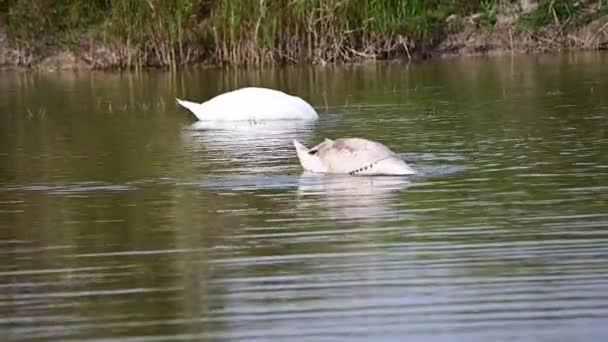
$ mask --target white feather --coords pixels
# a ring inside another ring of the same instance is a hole
[[[308,171],[322,173],[343,173],[354,175],[409,175],[416,172],[409,166],[396,154],[383,144],[370,140],[359,138],[343,138],[334,141],[327,139],[322,143],[310,149],[296,141],[293,142],[300,162],[303,168]]]
[[[199,120],[218,121],[248,121],[297,119],[302,120],[316,120],[318,115],[312,106],[302,99],[277,90],[254,87],[246,87],[219,95],[205,102],[199,104],[194,102],[176,99],[179,104],[192,112]]]

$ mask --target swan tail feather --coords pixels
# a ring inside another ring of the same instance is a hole
[[[309,149],[301,143],[294,139],[293,142],[293,144],[298,154],[303,153],[307,153]]]
[[[201,104],[185,100],[182,100],[178,98],[176,98],[177,103],[191,112],[201,121],[202,117]]]

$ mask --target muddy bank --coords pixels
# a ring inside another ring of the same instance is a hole
[[[508,53],[543,53],[555,51],[608,49],[608,16],[603,16],[575,29],[566,29],[568,22],[555,21],[542,27],[533,29],[522,28],[518,23],[522,11],[511,13],[507,11],[497,16],[495,24],[487,25],[482,15],[477,14],[465,17],[451,15],[446,19],[445,32],[437,43],[430,46],[410,41],[401,37],[396,43],[397,47],[389,54],[358,52],[352,49],[355,57],[345,62],[361,62],[392,59],[413,60],[425,58],[474,55],[492,55]],[[131,66],[129,46],[114,46],[94,40],[84,34],[77,44],[67,47],[49,44],[35,50],[24,47],[17,47],[9,38],[4,20],[0,20],[0,69],[31,69],[47,71],[83,69],[123,69]],[[192,45],[185,47],[193,54],[187,65],[216,65],[213,56],[203,45]],[[149,55],[140,67],[157,67],[165,65],[159,60],[162,56]],[[323,58],[309,61],[313,63],[325,64]]]
[[[571,32],[565,31],[563,25],[557,24],[549,25],[538,30],[527,30],[514,25],[515,18],[499,18],[504,23],[499,23],[492,27],[481,27],[475,22],[475,18],[452,18],[463,28],[459,31],[448,35],[433,49],[432,54],[436,56],[471,55],[514,53],[543,53],[555,51],[576,50],[599,50],[608,49],[608,17],[599,18]]]

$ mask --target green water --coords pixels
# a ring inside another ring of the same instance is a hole
[[[178,73],[146,72],[141,74],[0,72],[0,332],[8,341],[317,341],[324,340],[399,341],[404,338],[435,341],[544,340],[603,340],[608,334],[608,101],[608,55],[597,53],[566,55],[455,59],[420,63],[241,71],[191,70]],[[201,101],[219,93],[247,85],[269,86],[302,96],[319,111],[319,122],[295,127],[267,126],[238,130],[197,129],[193,117],[173,103],[176,96]],[[303,174],[290,141],[297,138],[309,145],[344,136],[366,137],[386,143],[420,173],[413,177],[351,177]]]

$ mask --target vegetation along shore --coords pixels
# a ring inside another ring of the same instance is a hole
[[[538,52],[568,49],[608,49],[608,1],[596,0],[276,0],[44,0],[0,0],[0,68],[37,68],[46,70],[80,68],[105,69],[120,69],[150,67],[176,68],[185,65],[239,65],[262,66],[290,63],[309,63],[320,64],[395,59],[407,60],[435,56],[514,52]]]

